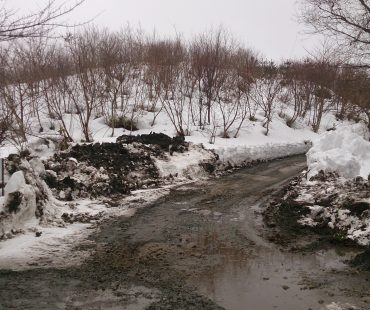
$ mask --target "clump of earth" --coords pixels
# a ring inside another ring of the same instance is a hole
[[[79,197],[88,198],[95,198],[100,196],[125,195],[134,190],[155,187],[160,184],[161,180],[154,158],[166,158],[169,154],[188,151],[188,145],[183,138],[176,137],[172,138],[164,134],[151,133],[147,135],[131,136],[124,135],[118,138],[116,143],[78,144],[66,151],[55,154],[53,158],[49,159],[45,164],[47,171],[45,179],[48,185],[53,191],[55,196],[62,200],[70,201]]]
[[[160,155],[161,151],[169,152],[171,156],[174,152],[178,152],[182,153],[188,151],[189,147],[189,144],[185,142],[185,138],[181,136],[174,137],[172,138],[162,133],[149,133],[151,134],[135,135],[137,136],[129,135],[123,135],[117,138],[117,143],[127,144],[140,143],[145,145],[156,146],[157,154]]]
[[[317,238],[313,238],[304,246],[321,246],[325,243],[343,244],[357,247],[366,250],[363,254],[354,259],[353,264],[370,271],[370,267],[365,258],[369,258],[370,242],[370,181],[359,177],[350,180],[339,177],[336,173],[326,173],[322,171],[316,176],[307,181],[305,173],[295,178],[272,198],[269,203],[264,214],[264,219],[267,225],[273,229],[270,239],[278,243],[288,244],[296,238],[314,234]]]

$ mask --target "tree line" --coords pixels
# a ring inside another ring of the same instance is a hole
[[[313,131],[318,132],[324,112],[330,109],[342,120],[347,117],[358,120],[362,117],[370,125],[369,88],[369,79],[366,69],[339,63],[327,56],[314,57],[300,61],[288,61],[278,64],[265,60],[254,51],[244,47],[223,29],[206,32],[187,41],[182,38],[161,39],[130,28],[117,32],[88,27],[82,31],[67,36],[62,40],[51,40],[45,37],[31,38],[13,42],[2,48],[0,54],[0,140],[9,139],[18,144],[25,142],[30,135],[35,135],[45,129],[44,121],[46,117],[65,140],[72,142],[74,137],[64,115],[71,114],[76,116],[82,130],[84,142],[93,141],[91,123],[94,118],[103,117],[112,130],[113,137],[115,128],[122,127],[135,131],[138,118],[145,112],[152,112],[152,126],[161,112],[166,113],[177,135],[190,135],[194,129],[207,131],[212,143],[218,134],[224,138],[237,137],[244,123],[256,121],[256,111],[263,111],[265,134],[268,135],[274,114],[278,113],[291,128],[299,118],[310,125]]]

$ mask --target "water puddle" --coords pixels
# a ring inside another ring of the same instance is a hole
[[[333,273],[345,270],[346,266],[339,260],[334,252],[319,253],[314,255],[301,255],[287,254],[271,249],[262,249],[256,253],[256,257],[246,260],[241,260],[234,258],[230,260],[224,259],[222,266],[209,270],[197,278],[197,284],[202,294],[208,296],[218,304],[228,309],[238,310],[253,309],[265,310],[269,309],[295,310],[304,309],[326,309],[325,305],[343,300],[342,296],[336,296],[341,287],[334,285]],[[320,270],[320,275],[314,273],[314,271]]]

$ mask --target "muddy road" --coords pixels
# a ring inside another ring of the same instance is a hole
[[[276,309],[292,310],[325,309],[370,309],[370,275],[350,269],[343,261],[352,254],[351,249],[340,247],[292,253],[270,243],[266,237],[269,230],[263,224],[261,203],[275,190],[290,178],[298,174],[305,166],[305,158],[299,156],[263,164],[236,172],[218,179],[205,182],[198,182],[173,189],[169,195],[161,199],[150,207],[141,209],[132,218],[120,218],[103,224],[100,230],[91,236],[92,244],[89,249],[93,254],[82,266],[65,269],[33,269],[25,271],[0,270],[0,309],[222,309],[238,310],[253,309],[263,310]]]

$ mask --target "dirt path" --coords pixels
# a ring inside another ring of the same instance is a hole
[[[92,236],[94,255],[81,267],[64,270],[32,270],[20,272],[0,271],[0,309],[205,309],[282,309],[286,310],[313,309],[323,309],[334,302],[348,310],[353,304],[359,309],[370,309],[369,275],[355,273],[342,262],[349,253],[340,248],[309,253],[289,253],[268,242],[263,235],[267,230],[262,223],[260,202],[285,181],[299,173],[306,165],[302,156],[259,165],[209,182],[200,182],[174,189],[170,195],[156,202],[152,207],[140,210],[133,218],[121,218],[103,225],[100,231]]]

